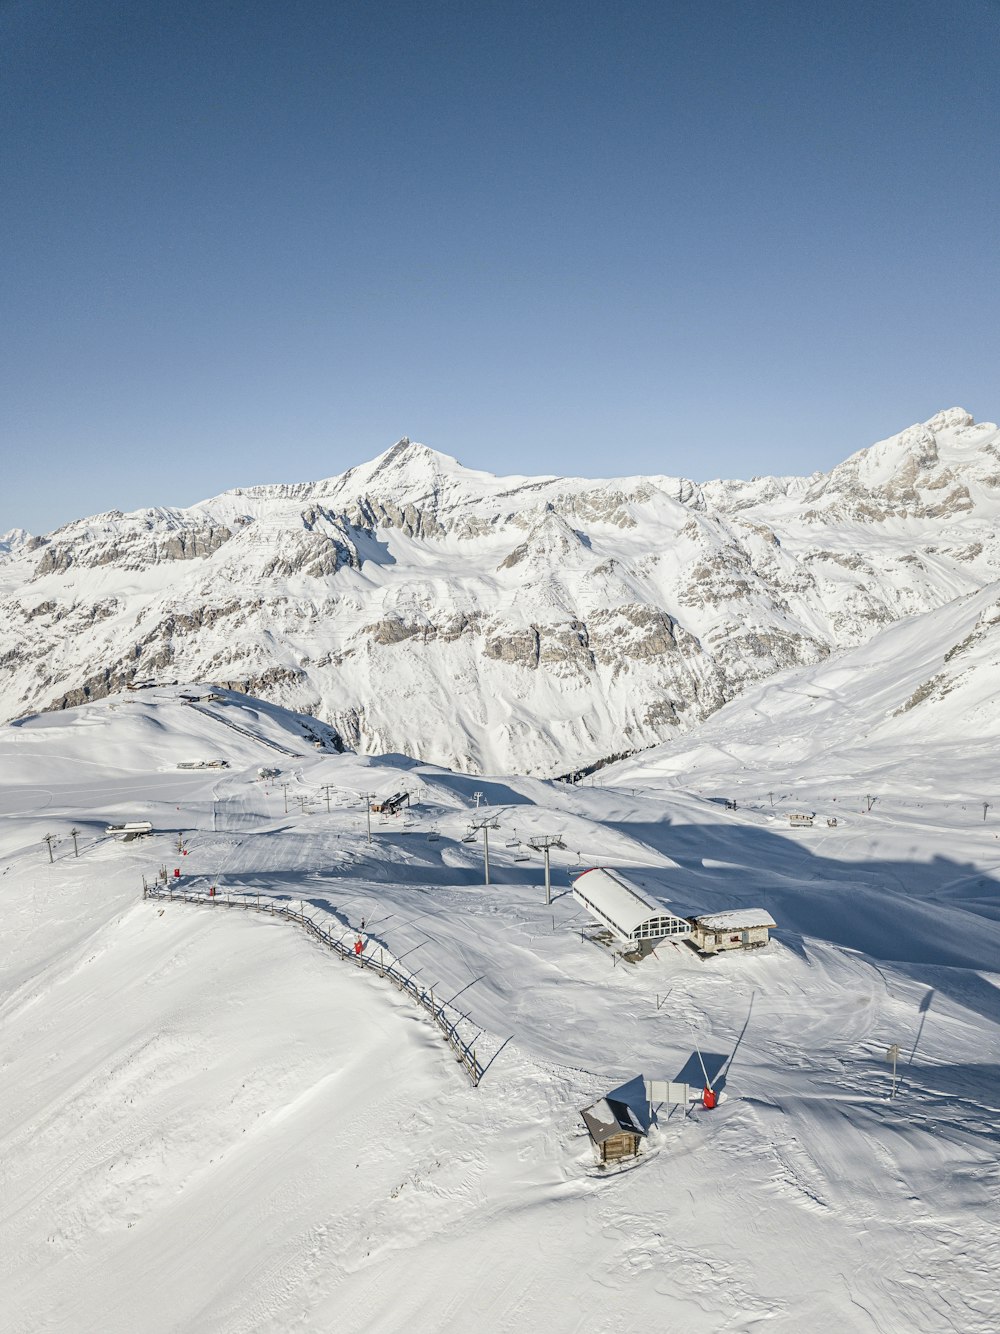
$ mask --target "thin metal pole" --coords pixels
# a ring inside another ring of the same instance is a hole
[[[695,1048],[703,1073],[705,1081],[705,1086],[710,1089],[712,1088],[712,1082],[709,1080],[702,1056],[697,1044],[695,1044]]]
[[[484,840],[484,860],[485,880],[484,882],[486,886],[490,886],[490,866],[489,853],[488,830],[488,824],[483,824]]]
[[[892,1062],[892,1084],[890,1098],[894,1098],[896,1094],[896,1082],[897,1060],[899,1049],[898,1044],[893,1043],[889,1048],[887,1052],[887,1058]]]
[[[545,880],[546,900],[546,904],[551,905],[550,855],[550,848],[547,842],[544,851]]]

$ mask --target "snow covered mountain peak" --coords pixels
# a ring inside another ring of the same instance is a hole
[[[23,528],[16,528],[0,535],[0,559],[24,546],[31,538],[31,534]]]
[[[404,752],[464,770],[562,773],[659,743],[776,672],[812,664],[868,640],[895,621],[930,611],[1000,578],[1000,448],[997,429],[953,408],[854,455],[825,475],[702,484],[667,477],[606,479],[497,477],[404,438],[376,458],[325,481],[237,489],[184,509],[152,507],[129,514],[113,511],[13,545],[2,560],[0,716],[8,718],[94,699],[148,677],[212,681],[318,716],[361,750]]]
[[[971,414],[960,408],[951,408],[852,455],[826,475],[821,475],[806,494],[806,501],[819,502],[831,499],[857,517],[871,521],[908,515],[914,517],[943,517],[976,507],[975,487],[1000,492],[1000,434],[995,423],[976,424]]]
[[[467,472],[456,459],[403,437],[387,450],[368,463],[351,468],[340,477],[329,479],[330,493],[349,490],[356,493],[373,487],[395,489],[409,497],[425,488],[438,486],[446,479]]]

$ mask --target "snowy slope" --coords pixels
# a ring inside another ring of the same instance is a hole
[[[653,745],[686,730],[756,683],[863,642],[901,618],[936,609],[1000,578],[1000,447],[997,429],[955,408],[857,454],[825,475],[704,484],[660,476],[611,480],[493,477],[405,439],[374,461],[325,481],[235,490],[185,510],[165,508],[93,516],[41,537],[20,536],[0,558],[0,716],[10,718],[102,697],[137,678],[217,681],[321,718],[367,753],[404,752],[469,772],[561,773]]]
[[[988,783],[993,766],[973,755],[962,792],[934,786],[953,748],[924,738],[921,769],[908,774],[896,759],[916,743],[920,709],[959,708],[959,689],[893,715],[914,681],[940,666],[932,652],[897,686],[890,656],[868,665],[882,726],[913,729],[856,742],[847,774],[822,763],[859,699],[860,660],[849,654],[800,745],[780,687],[767,726],[732,704],[688,743],[689,783],[671,748],[601,773],[605,783],[572,787],[526,778],[474,778],[403,758],[317,752],[303,733],[310,721],[235,695],[210,718],[181,701],[179,688],[123,695],[0,730],[0,1256],[0,1325],[13,1331],[391,1331],[688,1329],[700,1334],[756,1329],[986,1334],[1000,1319],[995,1285],[1000,977],[997,820],[962,808],[963,792]],[[572,868],[599,862],[620,866],[678,912],[764,905],[780,925],[767,950],[704,962],[676,944],[631,967],[580,936],[586,920],[567,890]],[[184,885],[238,899],[291,901],[395,957],[472,1025],[487,1075],[471,1089],[435,1028],[387,983],[342,963],[287,925],[252,913],[141,899],[141,879],[179,862]],[[698,1047],[727,1096],[717,1111],[664,1116],[636,1170],[602,1178],[579,1122],[579,1109],[629,1075],[696,1079]],[[837,827],[787,828],[788,785],[771,806],[751,762],[768,746],[772,769],[839,816]],[[559,832],[553,905],[544,905],[539,860],[522,861],[528,836]],[[360,793],[411,792],[409,814],[373,822],[370,845]],[[942,623],[935,644],[964,641],[990,607],[985,594]],[[142,815],[159,831],[151,842],[123,845],[102,836],[106,821]],[[494,884],[482,886],[482,843],[462,841],[489,812]],[[227,771],[177,771],[176,758],[212,750],[230,761]],[[892,771],[865,814],[852,779]],[[889,1101],[885,1047],[900,1044],[901,1093]],[[257,781],[260,764],[282,767],[275,783]],[[40,838],[57,836],[52,865]]]
[[[997,683],[1000,679],[1000,584],[994,583],[923,615],[905,618],[859,648],[842,652],[814,667],[779,674],[722,708],[693,735],[605,769],[600,780],[612,785],[679,780],[698,785],[720,771],[728,782],[761,790],[775,783],[842,787],[846,783],[945,795],[960,794],[965,802],[1000,800],[992,758],[1000,741]]]

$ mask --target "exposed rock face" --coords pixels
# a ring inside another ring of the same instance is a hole
[[[908,616],[928,611],[1000,577],[1000,438],[957,408],[852,456],[826,475],[703,484],[663,476],[600,482],[553,478],[495,478],[404,440],[372,462],[327,481],[232,491],[195,507],[99,515],[35,539],[19,532],[0,541],[5,597],[0,607],[0,711],[5,718],[100,697],[139,677],[214,680],[318,716],[362,749],[401,751],[461,768],[565,773],[660,742],[777,671],[814,664]]]
[[[148,527],[111,533],[104,540],[78,541],[54,541],[45,546],[44,553],[35,570],[36,577],[64,572],[75,564],[85,567],[112,565],[122,569],[139,570],[152,563],[210,556],[233,536],[227,527],[208,525],[204,527],[180,528],[166,535]],[[126,517],[115,512],[114,519],[120,520]]]

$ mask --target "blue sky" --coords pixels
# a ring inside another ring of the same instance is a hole
[[[234,485],[329,476],[379,453],[404,434],[488,470],[606,475],[659,471],[703,478],[825,469],[859,447],[955,403],[988,420],[1000,416],[997,317],[1000,198],[1000,6],[992,0],[893,0],[562,3],[558,0],[400,3],[344,0],[0,0],[0,143],[4,144],[3,353],[0,363],[1,526],[42,530],[101,509],[189,503]]]

